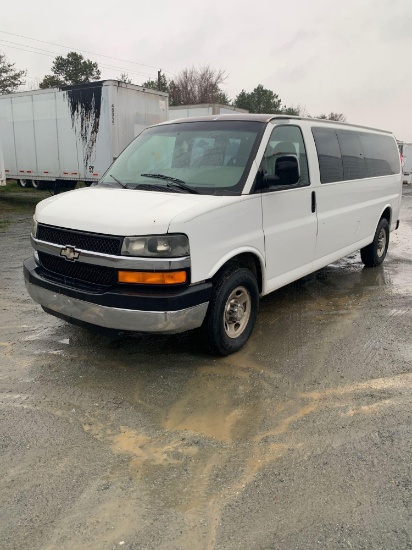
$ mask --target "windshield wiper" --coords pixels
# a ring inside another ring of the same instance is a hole
[[[199,192],[193,188],[189,186],[182,180],[161,174],[143,173],[140,175],[143,177],[149,177],[157,179],[161,179],[166,181],[168,182],[168,186],[169,188],[172,184],[179,188],[187,191],[194,194],[199,194]]]
[[[121,185],[122,188],[127,189],[127,185],[122,182],[114,176],[111,174],[108,175],[116,182],[120,185]]]

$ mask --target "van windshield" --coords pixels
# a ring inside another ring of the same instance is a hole
[[[212,195],[236,195],[241,193],[266,124],[254,121],[226,120],[224,121],[210,121],[175,123],[156,126],[146,129],[131,143],[107,171],[98,185],[122,187],[143,190],[153,190],[186,193],[196,193]]]

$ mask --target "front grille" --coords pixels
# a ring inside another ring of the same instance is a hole
[[[120,255],[123,237],[107,236],[64,229],[38,224],[37,239],[51,243],[64,246],[72,246],[79,249],[112,255]]]
[[[102,286],[111,286],[117,283],[117,271],[112,268],[87,264],[79,262],[71,262],[57,256],[50,255],[39,251],[39,258],[42,265],[45,269],[52,272],[65,277]]]

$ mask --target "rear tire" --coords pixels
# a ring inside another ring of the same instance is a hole
[[[215,284],[206,317],[202,327],[203,333],[212,352],[225,356],[240,350],[247,342],[253,330],[257,316],[259,301],[259,292],[256,278],[249,269],[236,266],[225,268],[220,275]]]
[[[46,184],[42,181],[36,180],[31,180],[32,187],[38,190],[42,190],[46,188]]]
[[[32,180],[28,179],[19,179],[18,182],[19,186],[23,188],[28,188],[32,187]]]
[[[366,267],[376,267],[382,264],[386,256],[389,243],[389,224],[387,218],[382,218],[377,227],[373,240],[371,244],[361,249],[361,257],[362,261]]]

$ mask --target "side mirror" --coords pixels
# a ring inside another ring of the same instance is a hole
[[[272,174],[265,173],[267,168],[263,162],[263,160],[256,176],[254,192],[264,192],[279,186],[289,186],[294,185],[299,182],[300,176],[300,167],[297,155],[293,154],[286,154],[275,158],[274,175]]]
[[[293,185],[299,182],[300,176],[300,168],[298,159],[296,155],[292,154],[288,154],[277,157],[275,161],[275,176],[271,176],[277,180],[275,185]]]

